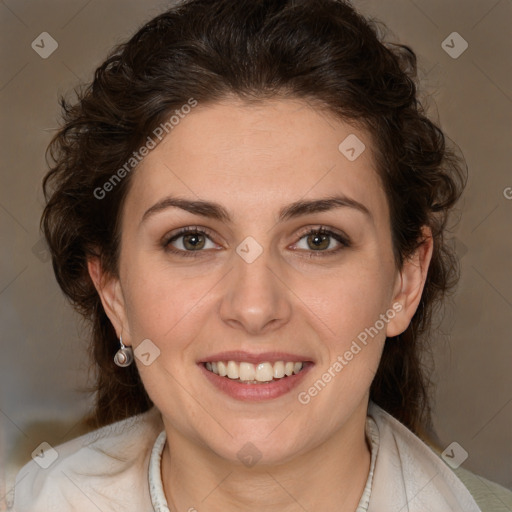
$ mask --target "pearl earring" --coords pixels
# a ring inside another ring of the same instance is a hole
[[[122,340],[122,336],[120,336],[120,343],[121,347],[116,353],[114,357],[114,363],[120,367],[126,367],[132,364],[133,360],[133,351],[131,347],[127,347],[123,344]]]

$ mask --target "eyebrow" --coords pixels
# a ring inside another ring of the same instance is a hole
[[[330,210],[343,207],[351,208],[362,213],[371,220],[374,218],[368,208],[361,203],[353,199],[343,195],[337,195],[313,200],[300,200],[283,207],[280,211],[278,217],[279,222],[306,215]],[[154,215],[170,208],[179,208],[193,214],[221,221],[227,223],[232,223],[232,218],[228,211],[221,205],[217,203],[203,200],[192,200],[170,196],[168,196],[159,201],[145,211],[141,220],[141,224]]]

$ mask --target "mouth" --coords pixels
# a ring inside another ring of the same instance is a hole
[[[271,353],[255,355],[244,352],[228,352],[214,356],[211,356],[198,363],[208,381],[217,389],[235,399],[243,401],[259,401],[272,400],[288,393],[298,385],[308,371],[314,366],[313,362],[297,354]]]
[[[227,361],[215,361],[203,363],[206,369],[216,375],[227,378],[231,380],[246,384],[262,384],[280,380],[300,373],[305,366],[305,362],[283,361],[277,361],[273,363],[266,361],[255,364],[250,362],[241,362],[231,360]]]

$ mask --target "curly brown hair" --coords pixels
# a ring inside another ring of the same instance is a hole
[[[463,190],[466,181],[464,160],[446,145],[442,130],[428,118],[418,97],[416,55],[407,45],[385,43],[380,33],[383,26],[362,16],[349,3],[338,0],[185,0],[148,22],[127,42],[116,47],[96,71],[93,82],[77,91],[78,98],[72,104],[61,97],[64,124],[48,146],[49,171],[42,184],[47,202],[41,222],[51,253],[57,282],[77,310],[91,322],[92,351],[96,370],[96,425],[104,425],[147,410],[152,405],[135,367],[119,368],[112,361],[119,346],[116,334],[106,314],[86,267],[88,258],[99,257],[103,271],[117,276],[120,213],[133,173],[129,173],[109,191],[108,201],[99,199],[94,191],[102,187],[170,114],[192,98],[204,105],[234,95],[250,103],[277,97],[303,99],[323,106],[337,118],[365,128],[373,139],[377,170],[386,191],[390,212],[393,247],[397,269],[422,243],[422,226],[431,227],[434,249],[421,301],[409,327],[400,335],[386,342],[381,361],[370,390],[370,398],[419,435],[430,423],[429,379],[421,357],[428,349],[434,311],[458,279],[458,264],[450,245],[445,240],[447,217]]]

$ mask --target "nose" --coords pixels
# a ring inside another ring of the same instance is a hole
[[[280,273],[277,264],[273,265],[268,253],[265,249],[258,258],[250,263],[236,254],[234,258],[234,268],[228,274],[224,283],[225,288],[222,299],[220,310],[221,319],[231,327],[242,330],[251,335],[263,334],[280,328],[288,322],[291,314],[290,291]]]

